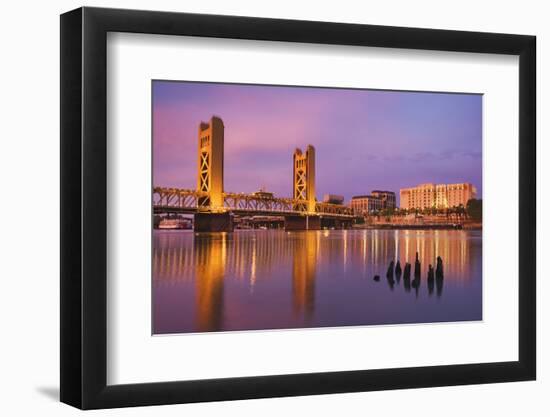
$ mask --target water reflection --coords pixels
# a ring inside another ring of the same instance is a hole
[[[199,331],[214,331],[222,328],[222,317],[224,297],[224,282],[227,247],[227,234],[224,233],[219,236],[206,235],[198,236],[194,239],[194,252],[196,255],[196,278],[195,282],[196,290],[196,329]]]
[[[245,231],[228,234],[196,234],[186,231],[155,231],[153,248],[154,332],[160,333],[326,326],[481,319],[481,232],[453,231],[411,231],[357,230],[352,231],[285,232],[281,231]],[[445,278],[429,278],[429,265],[436,265],[438,255],[443,259]],[[434,291],[442,301],[437,307],[429,300]],[[387,285],[382,285],[371,278],[376,275],[385,276]],[[411,273],[417,270],[416,257],[418,251],[418,273]],[[447,294],[442,298],[444,284]],[[415,297],[408,295],[413,288]]]
[[[431,296],[433,292],[434,284],[434,271],[432,266],[431,263],[428,267],[428,271],[427,282],[429,294]]]
[[[440,278],[436,277],[436,292],[438,297],[440,297],[442,295],[443,287],[443,278]]]
[[[319,237],[319,233],[310,233],[305,235],[303,239],[295,241],[293,253],[293,274],[292,272],[293,304],[295,313],[304,313],[307,317],[311,316],[314,310],[315,302],[315,283]]]

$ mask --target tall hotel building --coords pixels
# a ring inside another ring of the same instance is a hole
[[[421,184],[412,188],[400,189],[400,207],[403,209],[446,208],[455,207],[461,205],[465,207],[469,199],[476,199],[477,190],[471,183],[445,184],[437,184],[429,183],[427,184]]]

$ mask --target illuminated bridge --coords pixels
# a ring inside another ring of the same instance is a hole
[[[275,197],[272,193],[258,192],[249,194],[241,193],[223,192],[224,125],[220,118],[212,117],[209,123],[201,122],[199,126],[198,173],[196,189],[188,189],[153,187],[153,214],[185,213],[194,215],[194,231],[212,232],[233,230],[233,216],[252,216],[256,215],[285,217],[285,230],[318,230],[323,225],[339,228],[350,227],[354,217],[352,209],[343,205],[315,201],[315,149],[310,144],[303,154],[300,149],[296,149],[293,156],[293,198]]]
[[[255,194],[233,193],[223,193],[223,210],[242,215],[272,215],[276,216],[287,215],[305,215],[304,211],[298,209],[300,205],[300,200],[288,198],[266,197]],[[199,200],[208,195],[203,192],[184,189],[155,187],[153,191],[153,205],[155,214],[170,213],[185,213],[210,212],[209,208],[199,207]],[[352,210],[346,206],[320,202],[315,202],[315,214],[326,217],[347,219],[353,216]]]

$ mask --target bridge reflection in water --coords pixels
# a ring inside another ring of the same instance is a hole
[[[228,233],[197,234],[187,231],[154,231],[153,282],[154,333],[170,333],[359,325],[474,320],[481,320],[481,232],[404,230],[351,230],[290,232],[263,230]],[[389,261],[399,259],[402,265],[407,261],[413,263],[417,251],[422,265],[422,275],[417,297],[408,292],[404,282],[373,281],[372,277],[377,274],[384,277]],[[439,285],[436,292],[429,288],[426,279],[428,264],[434,265],[437,255],[443,258],[445,275],[443,288]]]

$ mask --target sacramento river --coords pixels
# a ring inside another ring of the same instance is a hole
[[[481,231],[435,230],[344,230],[289,232],[274,230],[243,230],[228,234],[195,234],[191,231],[154,231],[153,252],[153,334],[219,331],[322,327],[476,320],[482,320],[482,244]],[[394,282],[385,277],[390,260],[400,260],[403,269],[406,261],[410,262],[414,271],[415,251],[419,252],[422,269],[419,289],[407,285],[403,278]],[[429,288],[427,281],[428,263],[434,266],[437,255],[443,258],[444,280]],[[379,281],[373,281],[374,274],[381,276]]]

